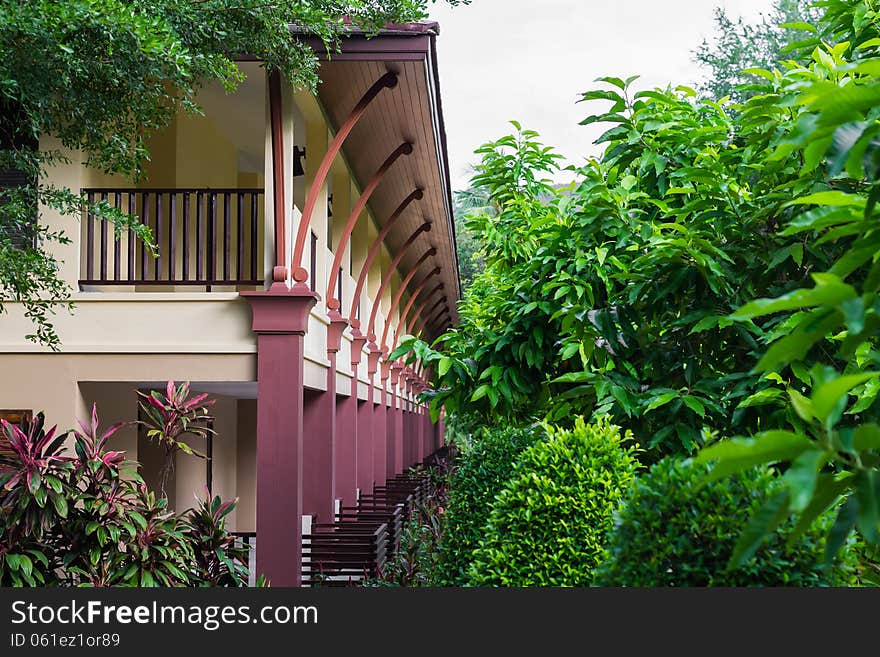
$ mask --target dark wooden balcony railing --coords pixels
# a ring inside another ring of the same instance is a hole
[[[103,200],[127,213],[139,216],[142,222],[151,228],[158,251],[157,258],[126,229],[116,238],[113,233],[114,227],[88,213],[83,219],[81,285],[170,285],[211,287],[216,286],[261,286],[264,279],[261,248],[262,189],[139,189],[94,188],[83,190],[91,202]]]

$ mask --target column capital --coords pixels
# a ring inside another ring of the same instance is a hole
[[[345,330],[348,326],[348,321],[336,310],[331,310],[328,314],[330,322],[327,328],[327,349],[328,353],[335,353],[339,351],[341,344],[342,336]]]
[[[368,375],[371,377],[377,372],[379,360],[381,352],[373,342],[368,347],[369,352],[368,357]]]
[[[240,292],[240,296],[247,300],[252,309],[252,330],[258,334],[305,334],[308,328],[309,312],[318,300],[317,295],[304,285],[296,285],[290,288],[283,284],[276,284],[266,291],[250,291]]]
[[[362,357],[362,352],[367,340],[365,336],[359,335],[355,335],[354,332],[351,345],[351,363],[354,368],[361,363]]]

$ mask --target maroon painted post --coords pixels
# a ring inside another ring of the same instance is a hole
[[[327,354],[329,365],[326,374],[326,390],[307,395],[308,401],[305,408],[303,498],[303,514],[316,516],[318,522],[331,522],[334,516],[334,503],[337,493],[336,477],[337,473],[336,460],[339,450],[337,443],[337,424],[336,361],[342,334],[347,325],[336,312],[327,328]]]
[[[351,348],[351,367],[352,375],[350,393],[348,397],[343,397],[338,403],[337,410],[338,414],[337,425],[337,454],[336,465],[337,469],[336,484],[337,490],[336,497],[343,500],[348,506],[356,502],[356,490],[358,486],[357,467],[357,456],[359,448],[360,436],[358,417],[358,373],[363,347],[366,341],[364,337],[352,339]]]
[[[398,362],[393,363],[385,363],[384,365],[389,368],[389,380],[392,392],[389,402],[389,410],[392,419],[388,424],[387,436],[388,440],[386,454],[387,467],[390,473],[397,474],[403,472],[405,465],[405,460],[403,456],[405,449],[405,439],[402,431],[400,431],[396,419],[398,414],[403,412],[403,403],[400,376],[401,367]]]
[[[340,462],[345,459],[346,455],[356,449],[352,433],[347,431],[344,435],[340,432],[339,421],[340,401],[337,395],[336,381],[337,377],[337,355],[341,346],[342,336],[349,323],[336,311],[329,312],[330,322],[327,329],[327,355],[329,362],[329,367],[327,373],[327,393],[329,397],[332,389],[332,396],[327,405],[328,419],[324,420],[329,427],[329,436],[333,445],[332,452],[331,472],[332,480],[331,502],[336,499],[342,499],[341,491],[342,487],[339,478],[339,470]]]
[[[389,470],[387,460],[387,453],[389,446],[388,434],[389,430],[388,423],[389,414],[393,405],[393,393],[389,394],[388,389],[389,368],[387,362],[380,362],[379,366],[380,382],[380,402],[378,407],[380,411],[380,420],[374,425],[375,429],[373,437],[373,467],[374,477],[377,485],[383,485],[394,472]]]
[[[316,296],[304,285],[288,290],[284,284],[275,284],[267,291],[245,292],[240,293],[250,304],[253,316],[252,330],[257,334],[257,377],[258,383],[257,420],[256,517],[257,544],[256,567],[275,587],[299,586],[301,582],[302,512],[303,386],[304,338],[308,325],[309,311],[316,301]]]
[[[302,513],[318,522],[328,522],[332,516],[333,502],[333,482],[332,478],[333,456],[332,426],[335,413],[328,413],[331,401],[335,395],[335,391],[324,391],[306,390],[304,394],[304,418],[303,441]]]
[[[373,480],[372,467],[372,440],[376,411],[371,392],[367,400],[363,402],[358,402],[357,419],[358,428],[357,433],[356,476],[356,488],[363,492],[370,492]],[[372,392],[372,381],[369,388]]]
[[[426,434],[423,419],[421,413],[422,410],[420,405],[413,403],[413,415],[416,425],[415,431],[416,431],[418,449],[417,462],[421,463],[430,453],[427,449],[425,440],[426,438]]]
[[[368,353],[367,370],[369,380],[368,395],[365,418],[367,421],[365,435],[368,439],[359,442],[358,459],[358,486],[363,490],[371,489],[376,480],[374,469],[374,443],[378,442],[380,436],[384,436],[386,415],[384,405],[384,393],[380,395],[375,388],[375,378],[378,370],[379,350],[370,348]],[[360,429],[365,425],[360,425],[358,430],[360,439]]]
[[[400,473],[405,471],[409,464],[404,456],[404,452],[409,439],[404,422],[405,404],[406,403],[399,376],[401,368],[399,364],[395,364],[397,369],[397,384],[399,387],[396,395],[397,399],[397,403],[392,418],[394,425],[393,429],[395,438],[394,465],[395,472]],[[394,372],[395,366],[392,366]]]

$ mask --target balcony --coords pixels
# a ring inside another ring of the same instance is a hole
[[[126,213],[136,215],[151,229],[159,252],[156,256],[127,229],[115,236],[113,226],[88,212],[82,219],[80,289],[86,290],[104,286],[134,286],[136,290],[164,286],[212,289],[216,287],[233,288],[262,286],[264,281],[263,246],[263,188],[217,188],[164,189],[90,188],[82,190],[90,202],[104,201]]]

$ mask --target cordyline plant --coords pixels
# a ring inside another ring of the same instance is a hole
[[[45,431],[43,413],[17,426],[0,420],[0,586],[180,586],[245,585],[243,556],[233,548],[233,538],[226,532],[222,518],[230,512],[234,504],[211,500],[209,513],[205,513],[206,502],[182,515],[168,511],[166,499],[149,492],[137,471],[138,463],[126,460],[122,452],[106,449],[109,438],[124,425],[118,423],[101,432],[95,405],[88,425],[80,422],[80,430],[72,432],[73,455],[66,453],[64,444],[69,432],[59,435],[55,426]],[[220,563],[219,567],[206,554],[210,551]]]
[[[176,453],[180,452],[206,459],[206,455],[190,447],[182,438],[187,436],[207,438],[216,434],[208,423],[214,418],[208,414],[207,409],[215,403],[205,393],[191,396],[188,382],[175,386],[174,380],[169,380],[165,393],[154,391],[147,393],[138,391],[141,418],[136,423],[144,427],[148,438],[155,439],[165,452],[165,459],[160,475],[160,494],[166,498],[166,485],[173,472]]]
[[[198,500],[197,506],[190,511],[187,517],[186,533],[194,547],[194,556],[199,569],[203,573],[205,585],[216,586],[240,586],[247,583],[248,571],[246,565],[248,550],[245,546],[235,546],[235,536],[225,530],[225,519],[234,509],[238,499],[223,502],[219,496],[212,497],[206,487],[204,500]]]

